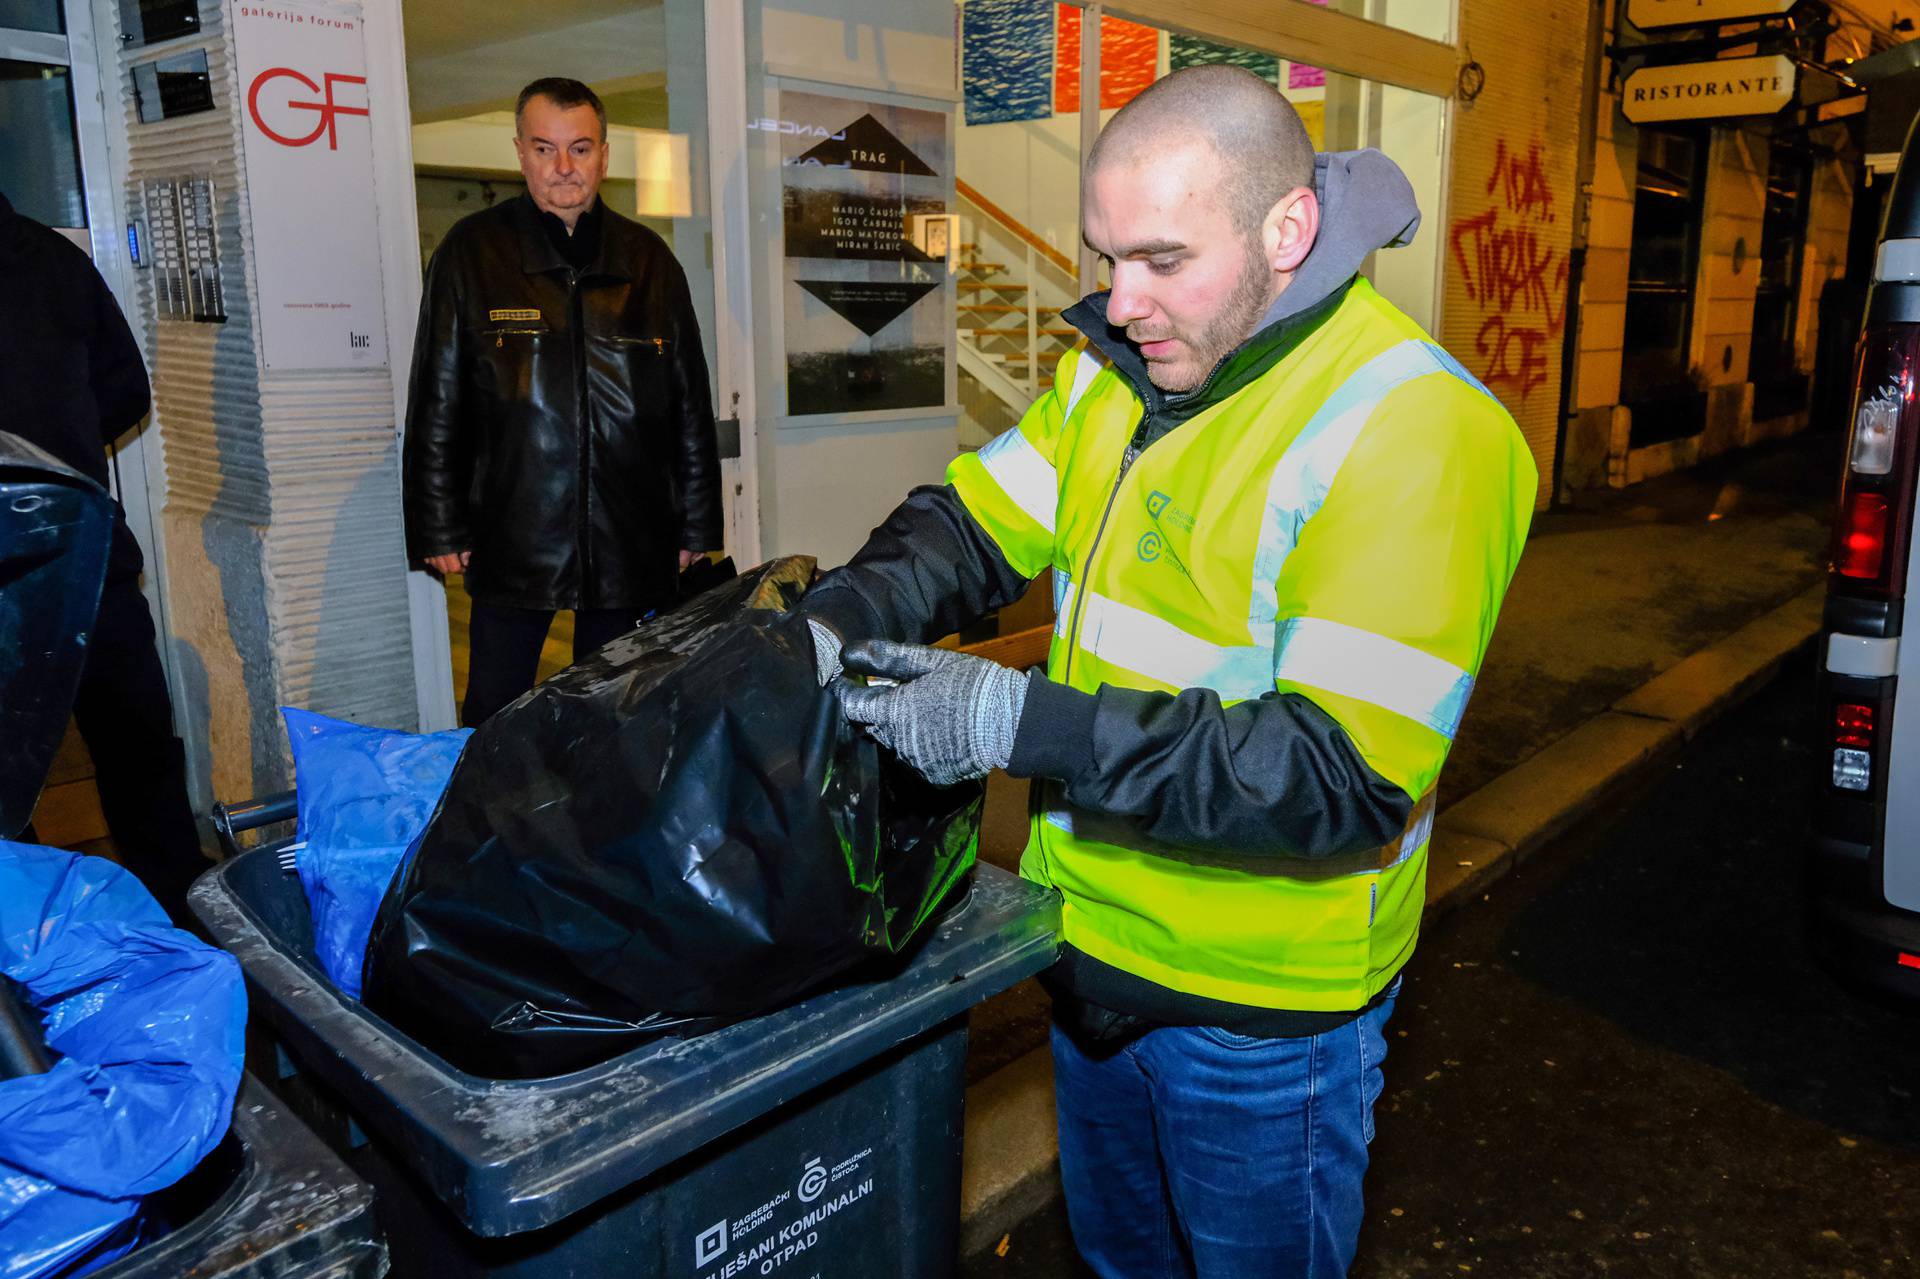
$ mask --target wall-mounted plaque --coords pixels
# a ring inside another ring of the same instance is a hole
[[[749,127],[780,134],[785,289],[783,327],[787,372],[787,414],[796,417],[946,406],[956,331],[946,243],[929,244],[925,228],[949,215],[951,109],[781,89],[779,120],[759,120]]]
[[[397,128],[392,102],[375,98],[370,89],[360,0],[278,0],[270,6],[251,2],[233,5],[234,77],[241,89],[241,129],[249,190],[252,268],[263,362],[268,371],[386,368],[388,356],[374,176],[374,128]]]
[[[1627,0],[1627,19],[1644,31],[1671,27],[1704,25],[1730,21],[1749,21],[1784,15],[1798,0]]]

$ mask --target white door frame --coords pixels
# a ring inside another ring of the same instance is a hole
[[[716,415],[738,420],[739,458],[722,463],[727,549],[742,568],[762,561],[755,369],[753,293],[751,264],[746,51],[744,0],[705,0],[707,113],[714,292],[714,357],[718,395]]]
[[[401,0],[366,0],[364,34],[370,104],[388,123],[372,128],[374,177],[394,412],[396,451],[402,449],[413,341],[422,291],[411,137],[411,117]],[[443,731],[457,726],[445,588],[440,579],[409,561],[407,568],[407,598],[419,727],[422,732]],[[396,455],[394,501],[400,502],[398,459]]]

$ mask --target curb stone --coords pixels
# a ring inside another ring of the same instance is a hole
[[[1598,715],[1438,814],[1430,851],[1425,922],[1430,923],[1465,904],[1519,864],[1676,754],[1708,724],[1758,690],[1794,652],[1811,643],[1820,628],[1826,588],[1824,580],[1657,676]],[[967,1089],[964,1130],[960,1254],[968,1257],[985,1250],[1060,1192],[1051,1056],[1041,1047]]]

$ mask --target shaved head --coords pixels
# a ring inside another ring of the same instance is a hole
[[[1319,205],[1313,186],[1314,149],[1295,110],[1271,85],[1242,69],[1218,65],[1179,70],[1140,93],[1109,122],[1088,156],[1082,190],[1082,239],[1110,268],[1105,320],[1137,346],[1153,382],[1164,390],[1182,392],[1197,388],[1231,351],[1253,334],[1276,298],[1290,285],[1319,235]]]
[[[1250,234],[1257,230],[1271,209],[1291,191],[1312,185],[1315,149],[1295,109],[1269,82],[1241,68],[1222,64],[1180,69],[1149,86],[1124,106],[1102,130],[1084,166],[1089,180],[1101,166],[1152,164],[1172,146],[1203,141],[1218,158],[1216,193],[1236,228]]]

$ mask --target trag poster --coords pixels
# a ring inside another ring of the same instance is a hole
[[[787,415],[800,416],[945,406],[955,330],[953,295],[945,255],[930,256],[917,246],[939,247],[924,231],[929,221],[945,217],[950,179],[947,112],[782,90],[779,120],[758,122],[781,133]]]

